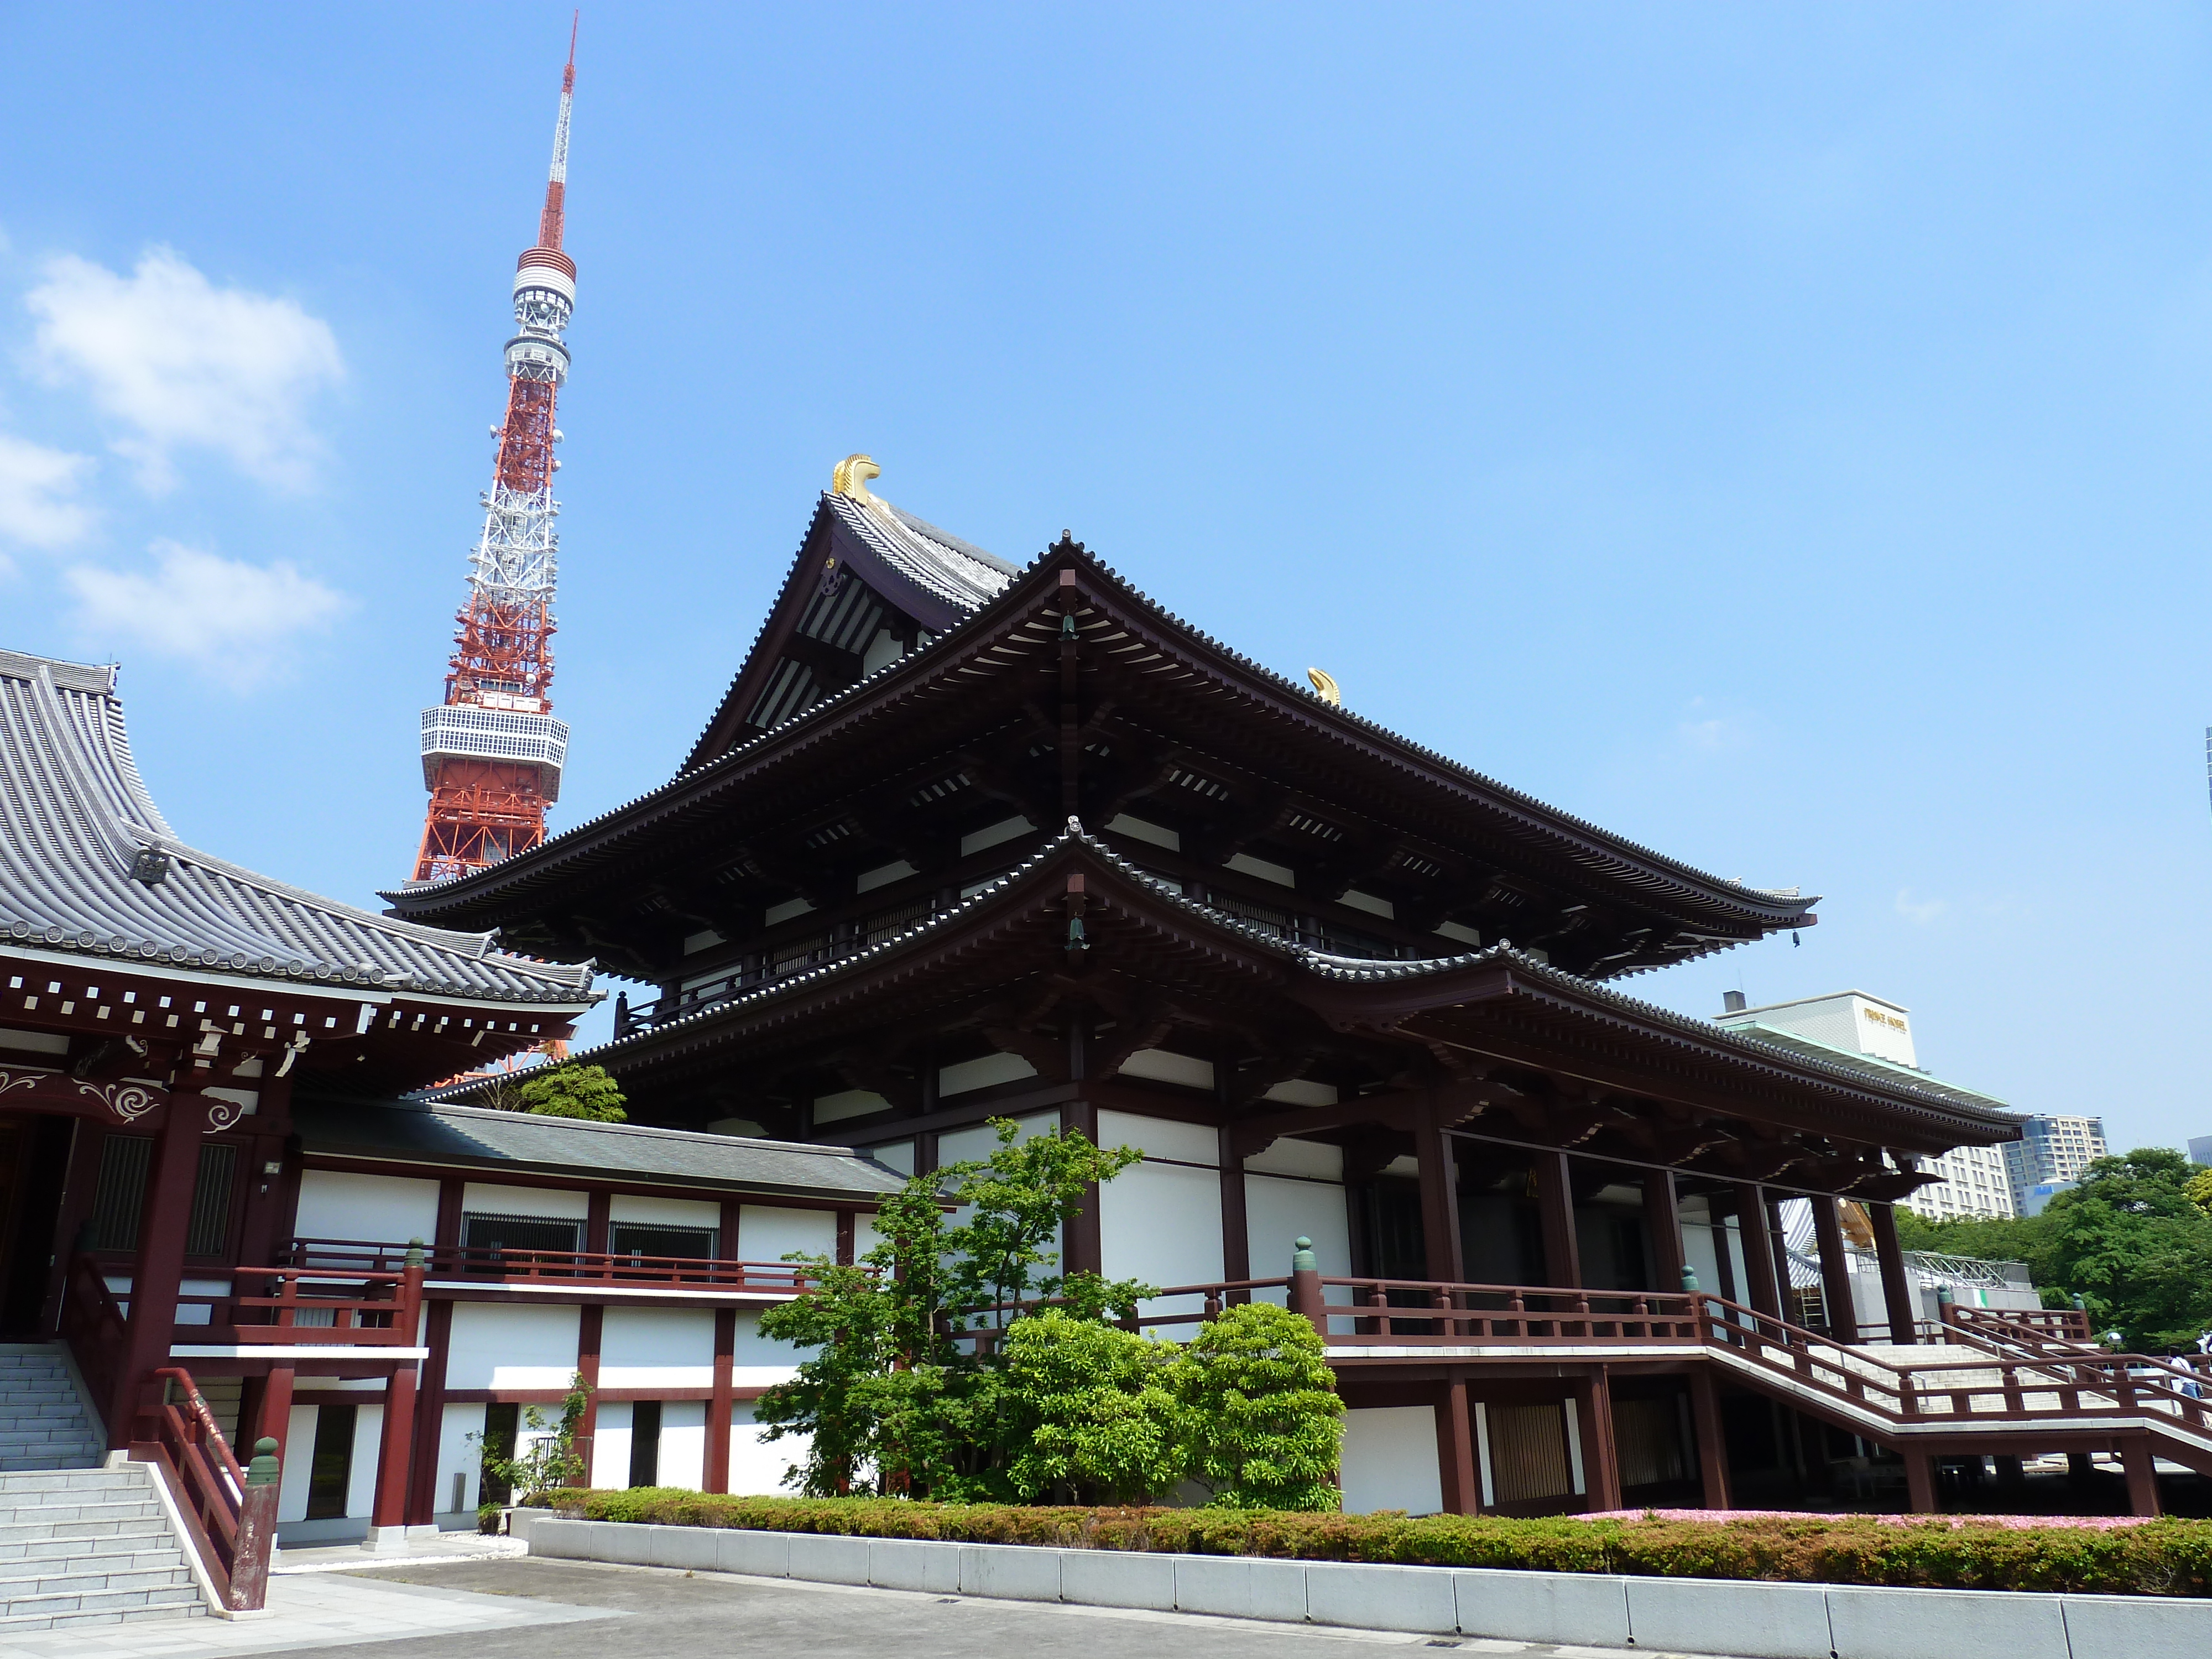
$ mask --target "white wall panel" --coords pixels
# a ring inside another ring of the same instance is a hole
[[[1279,1138],[1259,1153],[1244,1159],[1247,1171],[1300,1176],[1340,1182],[1343,1177],[1343,1151],[1339,1146],[1287,1136]]]
[[[1297,1237],[1311,1238],[1318,1269],[1323,1275],[1345,1276],[1352,1273],[1347,1205],[1343,1187],[1329,1182],[1249,1174],[1246,1177],[1248,1243],[1252,1278],[1268,1279],[1289,1274]]]
[[[1224,1277],[1218,1172],[1178,1164],[1146,1162],[1130,1167],[1100,1188],[1099,1206],[1103,1270],[1108,1279],[1138,1279],[1159,1286],[1214,1282]],[[1197,1312],[1203,1304],[1200,1297],[1150,1298],[1142,1307],[1146,1313]]]
[[[302,1171],[295,1236],[299,1237],[356,1241],[403,1245],[417,1237],[427,1242],[435,1239],[440,1186],[437,1181],[312,1170]]]
[[[1344,1511],[1352,1514],[1392,1508],[1416,1515],[1437,1513],[1443,1507],[1434,1408],[1421,1407],[1352,1409],[1346,1413],[1341,1470]]]
[[[464,1188],[464,1212],[582,1220],[587,1218],[589,1200],[586,1192],[562,1188],[517,1187],[471,1182]]]
[[[487,1407],[480,1403],[447,1403],[442,1413],[434,1504],[436,1513],[449,1514],[472,1510],[482,1502],[480,1491],[483,1454],[481,1438],[485,1428]],[[453,1500],[454,1477],[463,1477],[462,1500],[457,1507]]]
[[[710,1229],[719,1228],[721,1211],[720,1202],[679,1199],[662,1196],[614,1194],[610,1198],[610,1218],[611,1222]]]
[[[663,1403],[658,1458],[657,1485],[699,1490],[703,1484],[707,1401],[681,1401]]]
[[[727,1492],[734,1495],[795,1495],[796,1487],[783,1485],[785,1470],[805,1461],[810,1437],[794,1435],[770,1443],[761,1440],[763,1431],[754,1421],[754,1408],[750,1402],[739,1402],[733,1407]]]
[[[346,1518],[368,1519],[372,1515],[378,1469],[379,1446],[384,1411],[382,1404],[361,1403],[356,1413],[346,1506]]]
[[[938,1145],[938,1164],[940,1168],[957,1162],[987,1160],[999,1147],[996,1130],[985,1124],[940,1133]],[[1057,1112],[1037,1114],[1015,1118],[1017,1145],[1040,1133],[1048,1133],[1058,1127],[1060,1121]]]
[[[610,1307],[604,1315],[599,1384],[605,1389],[702,1389],[712,1387],[714,1313],[709,1310]]]
[[[736,1315],[732,1359],[732,1383],[739,1388],[764,1387],[789,1378],[806,1351],[761,1335],[758,1313],[741,1310]]]
[[[455,1390],[566,1389],[575,1370],[580,1310],[574,1305],[545,1307],[524,1304],[461,1303],[454,1305],[447,1369],[447,1386]]]
[[[1150,1157],[1217,1167],[1218,1160],[1218,1132],[1209,1126],[1112,1110],[1098,1112],[1098,1144],[1109,1148],[1122,1146],[1134,1146]]]
[[[278,1522],[303,1521],[307,1504],[318,1406],[295,1403],[289,1409],[280,1483]]]
[[[594,1489],[627,1489],[629,1483],[632,1448],[633,1408],[630,1401],[603,1401],[599,1405],[590,1459],[589,1483]]]
[[[837,1218],[833,1212],[788,1208],[745,1204],[740,1208],[737,1260],[765,1263],[779,1262],[789,1253],[799,1252],[835,1257]]]

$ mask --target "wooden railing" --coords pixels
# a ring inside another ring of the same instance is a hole
[[[485,1246],[423,1246],[414,1251],[422,1261],[425,1278],[498,1284],[555,1284],[582,1289],[668,1288],[791,1297],[805,1293],[818,1280],[817,1271],[796,1263],[769,1263],[606,1252],[550,1251]],[[403,1269],[410,1248],[340,1240],[297,1239],[284,1255],[284,1267],[310,1284],[330,1272],[388,1273]]]
[[[228,1340],[251,1346],[413,1346],[417,1341],[423,1267],[406,1266],[403,1259],[390,1268],[329,1265],[305,1268],[240,1267],[222,1270],[229,1288],[216,1292],[185,1291],[179,1296],[180,1340]],[[186,1308],[205,1308],[204,1316],[194,1319],[183,1313]]]
[[[93,1398],[104,1405],[116,1399],[117,1371],[125,1352],[127,1322],[98,1262],[88,1255],[78,1254],[72,1258],[62,1305],[59,1330]]]
[[[1947,1302],[1941,1310],[1946,1334],[1962,1334],[1971,1337],[1984,1337],[2010,1346],[2040,1346],[2054,1345],[2094,1347],[2097,1343],[2091,1316],[2081,1310],[1992,1310]]]
[[[155,1464],[169,1481],[193,1547],[228,1610],[254,1611],[264,1606],[280,1485],[275,1455],[258,1457],[252,1470],[242,1469],[187,1370],[166,1366],[155,1371],[131,1446],[132,1459]],[[264,1442],[270,1455],[275,1443]]]

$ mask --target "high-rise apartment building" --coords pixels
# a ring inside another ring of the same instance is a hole
[[[1727,993],[1718,1023],[1802,1052],[1840,1060],[1869,1069],[1909,1071],[1923,1086],[1936,1086],[1982,1107],[2004,1109],[2003,1103],[1973,1091],[1937,1083],[1917,1066],[1908,1009],[1864,993],[1851,991],[1750,1008],[1740,993]],[[1941,1178],[1897,1200],[1929,1220],[2010,1218],[2016,1213],[2015,1188],[2004,1152],[1990,1146],[1960,1146],[1923,1164],[1922,1168]]]
[[[2022,1213],[2034,1213],[2041,1206],[2031,1206],[2031,1189],[2076,1182],[2092,1162],[2107,1155],[2107,1146],[2100,1117],[2038,1115],[2024,1119],[2022,1139],[2002,1147],[2015,1206]]]

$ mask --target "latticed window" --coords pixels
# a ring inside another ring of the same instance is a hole
[[[137,1248],[140,1222],[155,1142],[151,1136],[110,1133],[104,1142],[89,1225],[91,1249],[102,1251],[131,1252]],[[184,1253],[188,1256],[223,1255],[228,1245],[237,1148],[228,1144],[204,1142],[200,1147]]]

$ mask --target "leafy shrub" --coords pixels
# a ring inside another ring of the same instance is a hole
[[[540,1068],[520,1083],[515,1091],[525,1111],[534,1114],[611,1122],[627,1121],[626,1099],[617,1083],[601,1066],[563,1065]]]
[[[1213,1492],[1215,1504],[1230,1507],[1314,1511],[1336,1510],[1340,1501],[1334,1481],[1340,1462],[1343,1409],[1319,1334],[1307,1318],[1268,1303],[1231,1306],[1201,1328],[1176,1360],[1172,1383],[1188,1420],[1188,1474]]]
[[[1184,1413],[1170,1385],[1187,1370],[1176,1346],[1052,1309],[1012,1323],[1006,1339],[1003,1383],[1015,1408],[1012,1426],[1018,1448],[1008,1468],[1011,1485],[1027,1501],[1048,1494],[1066,1501],[1118,1504],[1140,1501],[1173,1489],[1186,1467]]]
[[[953,1541],[1665,1577],[2179,1596],[2212,1595],[2212,1522],[2169,1519],[2106,1528],[2007,1526],[1966,1518],[1774,1516],[1717,1521],[1352,1516],[1210,1508],[1183,1510],[961,1505],[876,1498],[825,1500],[710,1495],[678,1489],[570,1490],[548,1495],[560,1512],[604,1520]]]

